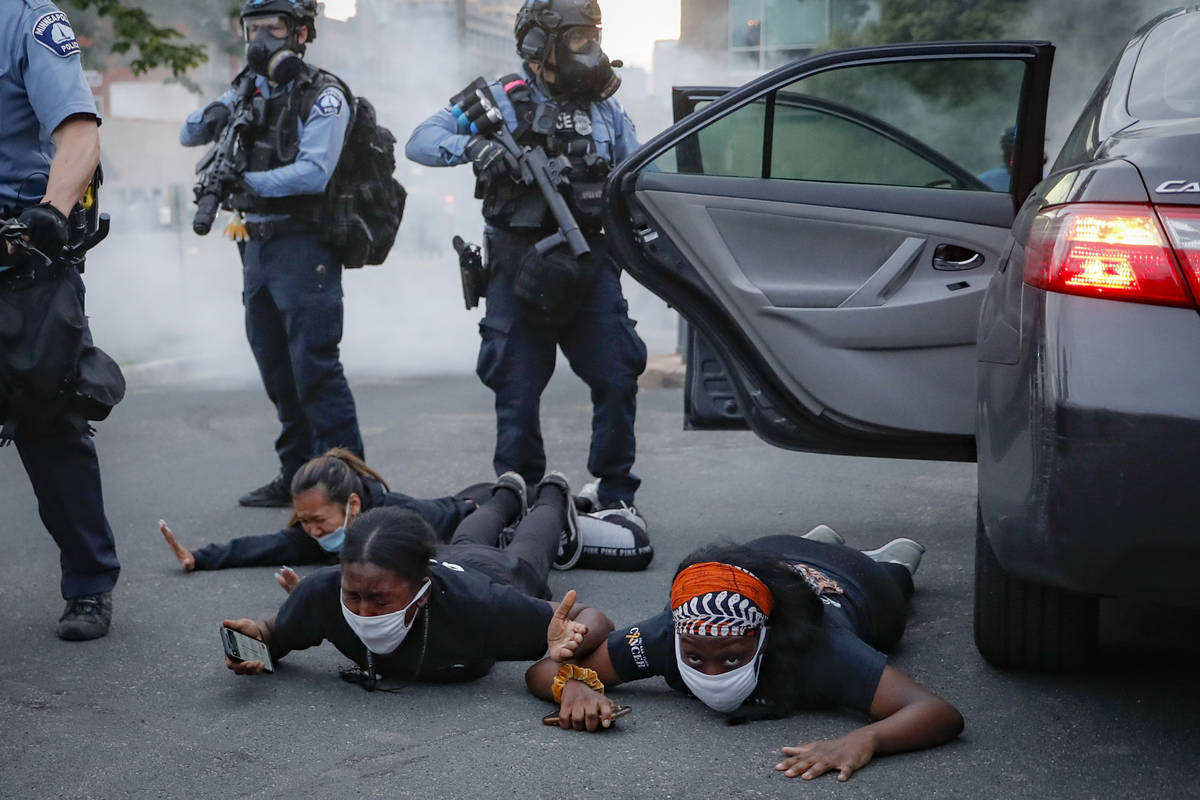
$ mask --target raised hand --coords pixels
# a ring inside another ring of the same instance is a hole
[[[564,597],[555,611],[547,630],[548,657],[555,662],[562,663],[572,658],[579,645],[588,631],[587,625],[568,618],[577,598],[576,590],[569,590]]]
[[[164,520],[159,520],[159,525],[160,531],[176,557],[179,561],[184,571],[189,572],[195,570],[195,559],[192,553],[182,546],[176,539],[173,533],[167,525]]]
[[[834,770],[838,770],[838,781],[845,781],[870,761],[874,753],[874,746],[871,735],[860,729],[837,739],[819,741],[800,746],[781,748],[786,758],[775,766],[776,770],[783,771],[787,777],[800,777],[807,781]]]
[[[289,567],[283,565],[274,575],[276,581],[286,592],[290,593],[299,583],[301,579],[299,575]]]

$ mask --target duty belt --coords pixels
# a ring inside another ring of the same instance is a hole
[[[255,222],[247,221],[246,228],[251,239],[258,240],[268,240],[280,236],[291,235],[303,233],[311,233],[317,231],[317,226],[312,223],[289,218],[289,219],[259,221]]]
[[[14,266],[0,273],[0,293],[14,292],[53,282],[65,276],[70,267],[63,264],[54,264],[50,266],[36,268],[25,266]]]

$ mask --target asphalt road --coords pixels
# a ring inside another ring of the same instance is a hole
[[[187,544],[277,529],[285,512],[237,509],[234,498],[272,475],[275,416],[261,390],[196,384],[135,388],[98,434],[107,500],[124,568],[111,635],[91,644],[62,643],[53,636],[59,600],[56,549],[37,518],[35,501],[14,450],[0,451],[0,608],[0,796],[18,798],[231,797],[646,798],[786,797],[1173,798],[1200,796],[1200,698],[1196,687],[1197,615],[1132,605],[1105,610],[1106,658],[1092,676],[1056,677],[1001,673],[984,664],[973,648],[970,629],[975,480],[973,465],[857,459],[789,453],[764,445],[748,433],[684,433],[679,390],[645,390],[640,397],[638,473],[646,480],[638,502],[649,521],[657,556],[647,573],[554,573],[556,594],[574,587],[620,622],[637,621],[663,606],[673,565],[694,546],[722,536],[738,540],[829,524],[862,549],[905,535],[927,544],[908,631],[891,662],[957,704],[968,722],[961,739],[932,751],[880,758],[843,785],[828,777],[805,785],[773,772],[779,746],[839,735],[863,722],[846,713],[809,714],[732,728],[699,704],[674,695],[658,680],[621,688],[618,696],[635,709],[613,732],[590,736],[541,727],[539,717],[550,709],[524,692],[521,663],[500,665],[479,682],[453,686],[411,686],[392,694],[368,694],[336,677],[342,658],[330,646],[291,655],[273,677],[237,678],[224,669],[216,629],[222,617],[269,614],[284,598],[267,568],[183,575],[159,536],[155,521],[164,516]],[[438,495],[489,476],[493,425],[490,394],[470,375],[354,384],[370,460],[397,487],[416,495]],[[587,395],[579,381],[560,375],[545,394],[544,428],[552,465],[582,481],[589,423]]]

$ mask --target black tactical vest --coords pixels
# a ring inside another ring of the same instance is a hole
[[[341,87],[336,77],[304,63],[302,74],[293,83],[289,90],[266,100],[263,125],[251,128],[242,141],[247,155],[247,172],[256,172],[274,169],[294,163],[299,153],[299,124],[301,119],[307,119],[319,94],[329,86]],[[248,193],[235,195],[232,204],[239,211],[266,214],[288,214],[297,219],[319,221],[325,206],[325,194],[297,195],[278,198],[264,198]]]
[[[502,85],[509,86],[516,83],[507,93],[516,111],[518,124],[513,137],[523,147],[543,147],[550,158],[565,155],[571,163],[570,186],[564,193],[567,203],[581,228],[586,232],[596,232],[601,228],[602,194],[611,166],[607,160],[598,155],[592,132],[590,104],[563,99],[536,100],[529,88],[518,75],[508,75],[499,80]],[[483,216],[489,224],[506,228],[549,230],[555,228],[555,222],[536,184],[523,184],[504,177],[477,185],[476,196],[483,199]]]

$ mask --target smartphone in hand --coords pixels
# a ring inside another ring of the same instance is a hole
[[[632,707],[619,705],[614,707],[611,719],[614,721],[630,713]],[[560,722],[560,716],[556,713],[545,715],[542,719],[543,724],[549,726],[557,726]]]
[[[221,625],[221,637],[225,654],[234,661],[258,661],[264,664],[265,671],[273,672],[273,665],[266,643],[223,625]]]

